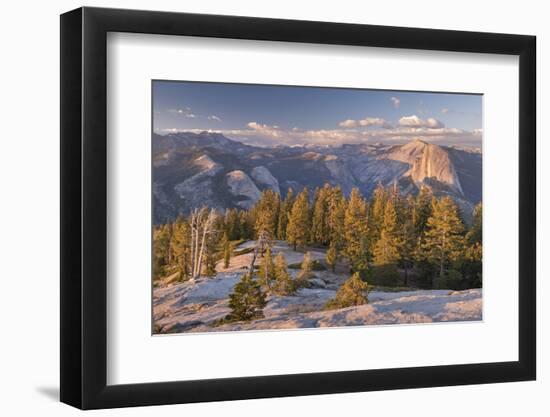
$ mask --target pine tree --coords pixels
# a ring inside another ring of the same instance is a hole
[[[344,245],[345,223],[346,200],[343,195],[340,187],[333,187],[328,200],[328,224],[329,242],[334,245],[338,252],[342,250]]]
[[[153,234],[153,279],[161,278],[165,272],[165,268],[168,264],[170,248],[171,232],[168,225],[162,225],[154,229]]]
[[[369,229],[369,240],[372,246],[375,245],[379,238],[380,238],[381,226],[383,222],[386,203],[388,199],[388,192],[380,182],[378,184],[373,194],[372,198],[370,214],[370,221],[371,225]]]
[[[293,189],[289,188],[286,195],[285,199],[281,203],[277,225],[277,238],[281,240],[286,240],[286,232],[289,218],[292,207],[294,203],[294,198]]]
[[[480,202],[474,207],[472,223],[470,228],[466,236],[466,241],[472,245],[477,243],[482,244],[482,203]]]
[[[284,255],[280,252],[276,255],[274,269],[275,281],[272,290],[275,294],[282,296],[292,295],[296,290],[296,286],[287,270],[287,264]]]
[[[252,279],[249,273],[243,275],[240,281],[235,286],[229,297],[229,306],[231,310],[230,314],[226,317],[226,321],[248,321],[263,317],[263,309],[267,303],[266,302],[265,294],[261,290],[259,283]]]
[[[374,247],[374,262],[375,268],[373,272],[376,282],[381,285],[393,286],[399,284],[399,273],[397,268],[397,264],[400,258],[399,249],[399,241],[397,233],[397,216],[394,204],[394,200],[388,199],[386,203],[384,214],[383,221],[380,227],[380,236]]]
[[[305,254],[301,264],[301,268],[296,278],[297,282],[300,287],[306,287],[309,285],[308,280],[315,276],[313,272],[314,262],[311,254],[308,250]]]
[[[312,213],[311,242],[318,245],[324,245],[328,244],[330,237],[328,222],[328,201],[331,191],[330,185],[326,184],[324,187],[316,189]]]
[[[269,289],[271,286],[271,282],[275,277],[275,267],[272,256],[271,252],[271,248],[268,246],[264,253],[260,267],[259,272],[259,281],[262,286]]]
[[[218,258],[218,253],[217,251],[219,242],[219,238],[217,233],[212,233],[207,237],[204,254],[204,263],[203,267],[204,273],[207,277],[212,277],[216,275],[216,265]]]
[[[456,205],[450,197],[446,196],[438,200],[433,198],[432,211],[432,215],[428,218],[421,248],[423,257],[438,266],[440,279],[444,279],[445,269],[449,263],[455,260],[460,256],[464,241],[464,227],[459,215]]]
[[[307,186],[297,197],[294,203],[289,217],[286,234],[286,238],[289,243],[293,245],[294,251],[298,247],[302,247],[306,245],[309,237],[309,212],[308,191]]]
[[[368,294],[370,290],[368,283],[363,281],[358,273],[354,273],[350,278],[346,280],[338,290],[334,299],[331,299],[325,306],[326,309],[337,309],[366,304],[368,303]]]
[[[432,203],[433,195],[431,191],[428,187],[422,185],[416,199],[414,213],[414,222],[415,234],[420,237],[425,231],[428,219],[432,213]]]
[[[268,189],[263,191],[254,209],[255,213],[255,227],[256,238],[261,235],[268,241],[274,239],[276,235],[279,206],[280,204],[279,194],[270,189]]]
[[[405,279],[404,285],[408,286],[409,271],[413,265],[417,240],[414,228],[414,218],[415,202],[413,197],[410,194],[405,201],[400,206],[398,217],[398,237],[399,245],[398,249],[400,258],[399,261],[400,266],[404,269],[405,273],[404,279]]]
[[[335,242],[331,242],[328,250],[327,250],[325,259],[327,264],[333,273],[334,271],[335,273],[335,268],[338,256],[338,252],[337,251]]]
[[[352,271],[356,272],[367,269],[368,265],[368,260],[367,235],[368,231],[367,222],[367,204],[361,195],[358,189],[354,188],[351,193],[344,215],[344,242],[343,255],[349,260]]]
[[[254,239],[254,217],[251,211],[240,210],[239,213],[240,239]]]
[[[374,250],[374,264],[377,265],[396,264],[400,258],[398,249],[399,245],[397,234],[397,215],[393,201],[388,200],[385,208],[383,220],[380,229],[380,237],[376,243]]]
[[[176,262],[180,273],[180,279],[184,280],[190,277],[191,273],[191,234],[189,225],[183,216],[178,216],[172,227],[172,234],[170,242],[172,255]]]
[[[481,287],[482,283],[482,256],[483,252],[482,247],[482,203],[478,203],[474,209],[472,223],[470,228],[466,234],[465,239],[465,245],[464,249],[462,270],[464,274],[469,280],[469,287]]]
[[[241,230],[240,223],[239,214],[237,210],[232,208],[227,210],[225,216],[225,229],[228,236],[228,240],[237,240],[241,238]]]
[[[230,261],[232,253],[231,246],[228,235],[228,232],[226,231],[223,236],[222,241],[222,247],[224,263],[224,268],[227,269],[230,265]]]

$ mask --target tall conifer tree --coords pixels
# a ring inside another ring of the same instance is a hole
[[[328,201],[331,191],[330,185],[326,184],[324,187],[316,189],[315,197],[312,212],[312,217],[311,240],[313,244],[324,245],[328,244],[330,236],[329,237],[328,218]]]
[[[270,240],[275,238],[277,229],[278,214],[280,202],[279,194],[270,189],[268,189],[263,191],[258,202],[255,207],[255,229],[256,237],[262,235],[265,239]]]
[[[308,241],[310,225],[309,218],[309,212],[308,191],[307,186],[297,197],[294,203],[291,211],[289,217],[286,234],[286,238],[289,243],[293,245],[294,251],[299,247],[304,247]]]
[[[190,246],[191,240],[190,229],[189,225],[183,216],[178,216],[173,225],[172,230],[172,234],[170,243],[171,247],[171,251],[178,267],[181,279],[187,279],[191,274],[191,250]]]
[[[444,277],[445,270],[450,262],[454,261],[460,256],[464,241],[464,226],[461,219],[456,205],[450,197],[446,196],[438,200],[433,198],[432,213],[426,224],[426,228],[421,249],[424,256],[436,265],[439,271],[440,278]]]
[[[329,242],[334,245],[337,252],[342,251],[344,244],[344,239],[345,229],[344,225],[345,219],[346,201],[339,186],[333,188],[328,199],[328,219],[327,223],[329,236]]]
[[[380,228],[380,237],[377,242],[374,249],[374,265],[396,265],[399,259],[399,241],[397,233],[397,215],[393,200],[388,200],[386,204],[382,224]]]
[[[369,228],[369,240],[371,245],[375,245],[380,237],[381,226],[383,222],[386,203],[388,199],[388,192],[381,183],[378,183],[377,187],[376,187],[372,196],[372,200],[370,210],[370,221],[371,225]]]
[[[281,240],[286,240],[286,232],[289,218],[292,207],[294,203],[294,194],[292,188],[289,188],[286,195],[285,199],[281,203],[278,219],[277,226],[277,238]]]
[[[405,280],[404,284],[408,286],[409,272],[413,265],[417,240],[414,227],[415,199],[410,195],[402,202],[398,215],[398,236],[399,246],[398,248],[400,260],[399,259],[400,266],[405,270]]]
[[[343,254],[349,260],[352,271],[356,271],[366,270],[368,266],[368,250],[367,246],[368,220],[367,204],[357,188],[353,188],[344,215],[344,243]]]
[[[224,268],[227,269],[230,265],[231,253],[232,253],[231,249],[231,245],[229,239],[227,231],[226,231],[223,236],[222,241],[222,247],[224,263]]]

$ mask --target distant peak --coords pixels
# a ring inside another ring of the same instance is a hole
[[[425,141],[419,138],[416,138],[411,142],[417,144],[422,144],[427,145],[429,144]]]
[[[430,144],[418,138],[415,138],[415,139],[397,147],[397,149],[400,149],[408,153],[413,153],[424,152],[424,150],[430,146]]]

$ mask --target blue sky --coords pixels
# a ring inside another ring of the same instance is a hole
[[[482,95],[477,95],[333,88],[299,87],[241,84],[168,81],[153,81],[153,127],[155,132],[162,134],[180,131],[199,131],[208,130],[220,132],[230,138],[252,144],[264,146],[317,144],[334,145],[346,143],[390,142],[401,143],[417,138],[437,143],[468,146],[480,146],[482,137]]]

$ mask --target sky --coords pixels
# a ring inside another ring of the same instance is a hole
[[[219,132],[232,139],[256,146],[301,145],[339,145],[347,143],[402,143],[417,139],[447,145],[480,147],[482,138],[482,95],[358,89],[280,86],[268,85],[171,81],[153,81],[153,130],[160,135],[183,131],[201,132],[208,131]]]

